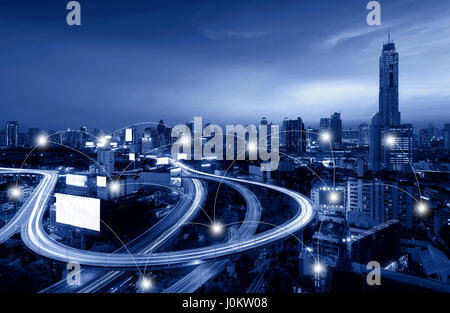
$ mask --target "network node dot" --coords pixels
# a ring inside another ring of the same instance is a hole
[[[314,271],[314,273],[319,274],[323,272],[324,270],[324,269],[323,265],[318,262],[316,263],[315,264],[313,269]]]
[[[218,234],[222,233],[223,229],[223,226],[219,223],[215,223],[210,227],[212,227],[212,231],[214,234]]]
[[[323,142],[330,142],[331,140],[331,134],[328,132],[324,132],[320,134],[320,140]]]
[[[395,146],[396,142],[396,140],[395,136],[391,135],[387,135],[389,136],[386,136],[385,140],[386,144],[387,145],[391,147]]]
[[[140,288],[142,291],[146,291],[152,288],[153,286],[152,280],[148,277],[145,276],[141,277],[139,284]]]
[[[329,199],[331,203],[335,203],[339,201],[339,194],[335,192],[331,192],[329,195]]]
[[[38,146],[41,146],[42,147],[47,145],[48,141],[46,136],[45,135],[41,135],[37,138],[37,142]]]
[[[112,182],[110,186],[111,191],[115,193],[119,192],[120,190],[120,184],[117,182]]]

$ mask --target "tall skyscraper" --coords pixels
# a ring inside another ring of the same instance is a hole
[[[280,138],[281,140],[281,146],[284,150],[286,147],[286,136],[287,124],[289,120],[286,116],[283,120],[281,128]]]
[[[338,149],[342,147],[342,122],[340,113],[335,112],[331,117],[330,122],[331,135],[333,148]]]
[[[358,126],[359,134],[359,144],[362,145],[369,145],[370,141],[370,126],[365,123],[363,123]]]
[[[429,135],[428,129],[422,129],[419,131],[418,138],[418,146],[422,148],[429,148],[431,145],[431,139]]]
[[[37,145],[38,143],[38,138],[39,136],[44,134],[44,132],[39,128],[29,128],[28,137],[29,137],[28,140],[29,146],[33,147]]]
[[[328,133],[330,136],[331,138],[331,122],[330,118],[322,118],[320,119],[319,128],[319,133],[322,134]],[[322,151],[326,151],[330,150],[330,143],[320,140],[319,142],[319,146]]]
[[[266,125],[267,127],[267,133],[265,134],[259,134],[258,137],[258,142],[262,140],[261,139],[265,137],[267,143],[267,147],[270,151],[271,149],[271,128],[273,124],[274,123],[268,123],[267,118],[265,117],[263,117],[260,123],[262,125]]]
[[[331,122],[330,118],[321,118],[320,121],[319,128],[321,132],[324,131],[329,131],[331,127]]]
[[[384,44],[379,63],[379,110],[380,120],[382,125],[400,125],[399,98],[398,86],[399,72],[399,66],[398,68],[399,60],[398,53],[396,52],[395,43],[392,43],[389,36],[388,43]]]
[[[18,122],[16,121],[8,121],[6,125],[6,143],[8,147],[14,148],[18,146]]]
[[[159,142],[160,146],[166,147],[166,146],[171,144],[172,143],[171,132],[172,131],[170,127],[168,127],[165,125],[163,120],[160,120],[159,124],[157,126],[157,131],[159,139]]]
[[[304,125],[301,118],[299,117],[295,120],[289,120],[285,121],[286,135],[286,145],[285,147],[287,152],[300,154],[299,153],[305,152],[306,148],[305,132]]]
[[[142,152],[145,153],[150,152],[153,148],[158,147],[159,147],[159,137],[156,128],[152,127],[146,127],[144,131],[144,136],[142,139]]]
[[[445,148],[450,148],[450,124],[445,124],[444,126],[444,130],[443,134],[444,136],[444,140]]]
[[[91,140],[92,138],[93,137],[89,136],[87,127],[86,126],[82,126],[80,127],[79,138],[81,147],[84,147],[87,141]]]
[[[0,133],[0,146],[6,146],[7,144],[7,135],[5,130],[1,130]]]
[[[406,167],[400,168],[400,164],[407,164],[412,161],[412,126],[410,125],[401,125],[401,119],[399,110],[398,83],[399,73],[398,69],[399,59],[395,48],[395,44],[391,41],[389,35],[388,42],[384,44],[379,63],[379,112],[375,114],[372,119],[370,149],[370,162],[372,171],[385,170],[398,171],[405,170]],[[409,135],[411,138],[404,138]]]

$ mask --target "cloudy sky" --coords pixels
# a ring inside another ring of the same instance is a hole
[[[277,0],[184,0],[180,1],[106,0],[81,0],[82,26],[71,27],[66,24],[66,1],[37,1],[1,0],[0,8],[0,121],[17,120],[25,127],[34,126],[57,129],[85,125],[89,127],[112,128],[138,122],[165,120],[170,124],[185,122],[202,115],[205,122],[225,123],[258,122],[263,115],[275,122],[300,116],[310,125],[317,124],[319,118],[340,110],[345,125],[369,120],[378,108],[378,60],[389,27],[400,55],[400,106],[402,121],[423,125],[433,121],[439,128],[443,122],[450,122],[450,1],[410,0],[380,1],[382,10],[382,26],[368,26],[366,22],[366,0],[297,0],[293,1]]]

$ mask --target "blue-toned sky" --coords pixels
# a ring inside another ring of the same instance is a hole
[[[36,1],[0,0],[0,123],[9,119],[18,120],[21,125],[56,129],[86,125],[90,127],[112,128],[136,122],[165,120],[170,123],[186,122],[196,115],[203,116],[205,122],[227,123],[256,122],[263,116],[276,123],[286,116],[292,118],[300,116],[312,126],[322,116],[328,116],[335,111],[340,111],[345,124],[362,121],[369,121],[378,108],[378,58],[389,27],[400,55],[400,107],[403,121],[423,124],[433,122],[440,127],[442,122],[450,122],[450,1],[410,0],[380,1],[382,9],[382,26],[366,25],[366,0],[327,1],[323,0],[268,1],[258,0],[214,0],[150,1],[138,0],[108,1],[80,0],[82,8],[82,26],[72,28],[66,24],[66,1]]]

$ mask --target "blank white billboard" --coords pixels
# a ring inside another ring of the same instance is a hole
[[[129,153],[129,160],[131,161],[135,161],[135,153]]]
[[[107,182],[107,178],[103,176],[97,176],[97,187],[106,187]]]
[[[66,177],[66,185],[68,185],[80,187],[86,187],[87,180],[87,176],[83,175],[67,174]]]
[[[157,163],[155,164],[160,165],[165,165],[169,164],[169,158],[167,157],[159,157],[161,158],[157,158]]]
[[[187,154],[185,153],[178,153],[177,158],[179,160],[187,160]]]
[[[56,207],[56,222],[59,223],[73,226],[96,231],[100,231],[100,199],[84,197],[55,193],[56,201],[55,205]]]
[[[132,142],[133,140],[133,129],[129,128],[128,127],[125,131],[125,141],[128,142]]]

